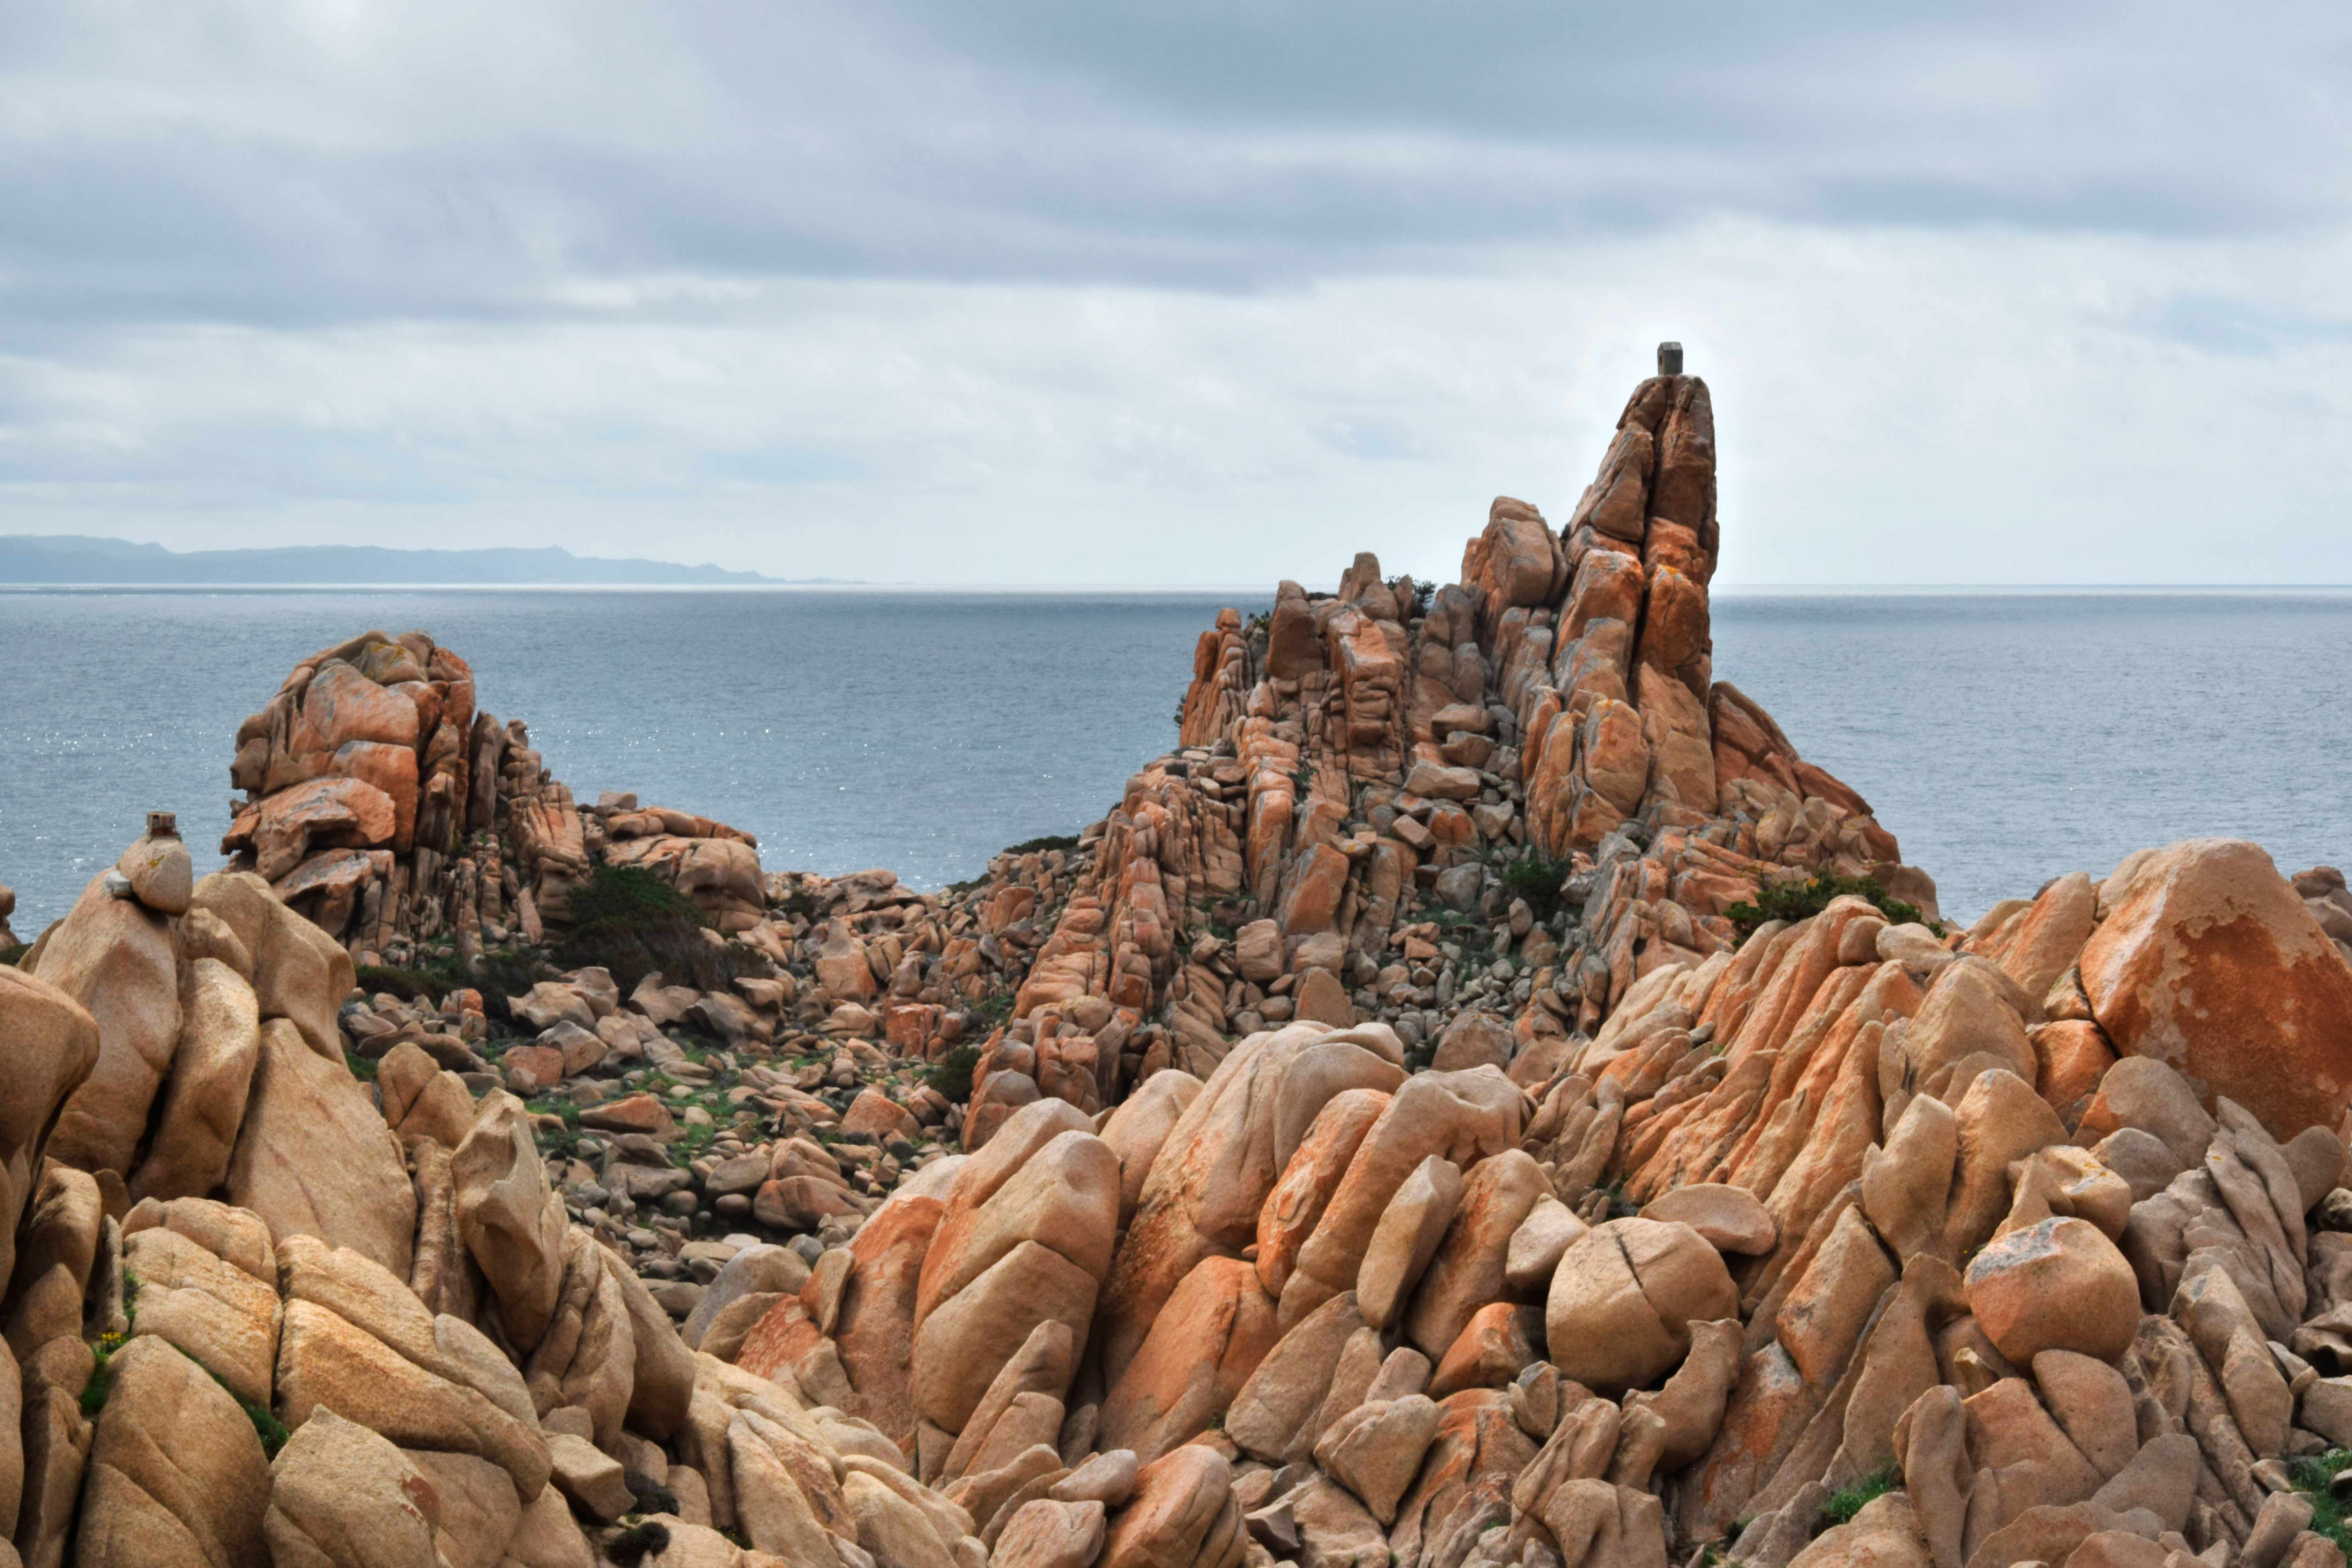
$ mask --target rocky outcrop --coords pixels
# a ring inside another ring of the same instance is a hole
[[[763,874],[748,837],[619,795],[579,808],[509,726],[488,753],[438,743],[472,677],[426,637],[360,638],[313,661],[243,737],[254,867],[197,880],[163,818],[0,979],[0,1182],[16,1447],[0,1443],[0,1525],[23,1563],[963,1568],[1410,1563],[1412,1568],[1662,1568],[1670,1561],[1958,1567],[2340,1563],[2315,1495],[2352,1444],[2352,1189],[2345,1185],[2352,897],[2326,868],[2284,879],[2253,846],[2198,840],[2056,880],[1955,931],[1864,805],[1712,671],[1705,599],[1717,546],[1708,396],[1673,363],[1639,389],[1566,530],[1498,500],[1454,585],[1425,594],[1361,558],[1328,597],[1286,584],[1260,623],[1228,613],[1199,646],[1181,737],[1081,838],[1003,854],[976,885],[918,895],[888,875]],[[691,974],[558,966],[540,938],[610,868],[640,868],[688,900]],[[346,907],[299,873],[319,856],[382,856]],[[436,963],[434,986],[354,957]]]
[[[596,863],[638,867],[688,896],[725,931],[757,925],[764,908],[756,845],[750,836],[706,818],[614,795],[585,813],[532,749],[526,726],[478,710],[472,667],[426,634],[371,631],[316,654],[291,671],[278,695],[239,729],[231,782],[244,795],[221,847],[236,868],[258,873],[280,898],[368,962],[403,962],[444,943],[467,959],[512,939],[538,942],[545,926],[566,919],[570,892]]]
[[[627,1548],[625,1515],[719,1563],[986,1561],[970,1515],[912,1476],[913,1457],[873,1425],[811,1394],[788,1368],[766,1376],[697,1354],[636,1272],[566,1210],[520,1103],[493,1087],[480,1096],[409,1040],[381,1055],[374,1085],[353,1076],[336,1014],[351,989],[349,957],[251,873],[188,881],[185,852],[160,821],[17,967],[0,967],[7,1127],[0,1130],[0,1194],[11,1205],[5,1316],[15,1403],[0,1502],[15,1559],[39,1564],[543,1564],[582,1568]],[[1107,1237],[1118,1194],[1116,1159],[1084,1132],[1101,1169],[1090,1186]],[[101,1071],[144,1095],[137,1118],[88,1091]],[[973,1246],[985,1248],[999,1211],[972,1196]],[[745,1528],[784,1557],[749,1552],[713,1527]],[[860,1313],[823,1307],[825,1329],[850,1336]],[[830,1341],[812,1377],[844,1367]]]

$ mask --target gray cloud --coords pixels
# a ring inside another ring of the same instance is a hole
[[[294,324],[392,314],[455,318],[561,312],[557,279],[685,271],[715,275],[1093,280],[1223,288],[1279,286],[1337,272],[1444,267],[1496,246],[1573,243],[1720,217],[2206,236],[2336,222],[2347,203],[2347,14],[2313,5],[2265,27],[2199,5],[1872,7],[1710,4],[1659,12],[1527,4],[1076,5],[1074,0],[898,4],[692,7],[417,5],[391,13],[249,6],[16,8],[0,22],[0,89],[21,107],[0,120],[0,260],[23,313],[106,320],[233,319]]]
[[[1651,340],[1684,336],[1726,410],[1727,570],[1755,580],[2179,579],[2216,569],[2206,518],[2231,494],[2234,443],[2302,451],[2225,565],[2256,578],[2338,562],[2348,342],[2336,297],[2352,196],[2352,14],[2329,6],[1705,5],[1659,9],[1486,4],[830,0],[785,5],[186,3],[0,11],[0,527],[219,544],[351,538],[537,543],[721,559],[793,575],[1191,581],[1331,574],[1359,542],[1436,574],[1499,489],[1565,512]]]

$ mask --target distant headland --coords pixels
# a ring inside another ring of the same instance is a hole
[[[533,585],[817,585],[841,583],[832,578],[782,579],[707,564],[577,556],[561,547],[436,550],[337,545],[185,552],[114,539],[68,535],[0,535],[0,585],[253,585],[449,584]]]

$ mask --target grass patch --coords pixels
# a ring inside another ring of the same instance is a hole
[[[1763,884],[1756,902],[1737,902],[1724,910],[1743,941],[1768,921],[1778,921],[1795,922],[1820,913],[1839,896],[1859,896],[1870,901],[1892,924],[1927,923],[1917,906],[1892,898],[1874,877],[1843,878],[1823,872],[1804,879],[1790,879]]]
[[[355,1079],[362,1082],[372,1083],[377,1080],[379,1064],[377,1060],[365,1058],[347,1048],[343,1052],[347,1068]]]
[[[79,1404],[82,1415],[94,1420],[103,1408],[110,1391],[111,1376],[110,1359],[125,1342],[127,1336],[110,1332],[101,1335],[94,1347],[94,1364],[92,1373],[79,1396]]]
[[[1829,1525],[1842,1525],[1851,1521],[1868,1503],[1901,1486],[1902,1479],[1898,1468],[1889,1466],[1854,1481],[1832,1495],[1822,1505],[1822,1517]]]
[[[1538,923],[1549,921],[1563,905],[1563,886],[1571,869],[1568,860],[1547,859],[1531,848],[1496,867],[1507,895],[1524,900]]]
[[[963,1103],[970,1099],[980,1052],[975,1047],[960,1046],[951,1049],[929,1065],[924,1074],[924,1086],[938,1092],[952,1103]]]
[[[0,965],[19,966],[25,955],[30,952],[31,943],[16,943],[0,947]]]
[[[2339,1548],[2352,1554],[2352,1529],[2348,1529],[2345,1509],[2333,1493],[2330,1484],[2338,1473],[2352,1467],[2352,1449],[2338,1447],[2310,1458],[2297,1459],[2289,1466],[2289,1479],[2294,1489],[2308,1495],[2315,1510],[2308,1529],[2335,1543]]]

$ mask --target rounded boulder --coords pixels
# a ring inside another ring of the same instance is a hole
[[[1547,1337],[1552,1361],[1563,1374],[1612,1399],[1630,1388],[1647,1386],[1679,1363],[1690,1349],[1692,1324],[1737,1316],[1739,1297],[1719,1253],[1688,1224],[1635,1217],[1611,1221],[1595,1227],[1569,1247],[1553,1276],[1546,1309]]]
[[[2002,1355],[2021,1367],[2046,1350],[2074,1351],[2111,1363],[2130,1345],[2142,1315],[2135,1274],[2121,1252],[2096,1226],[2080,1218],[2058,1217],[2008,1232],[1988,1244],[1969,1264],[1965,1276],[1966,1296],[1979,1324]]]

